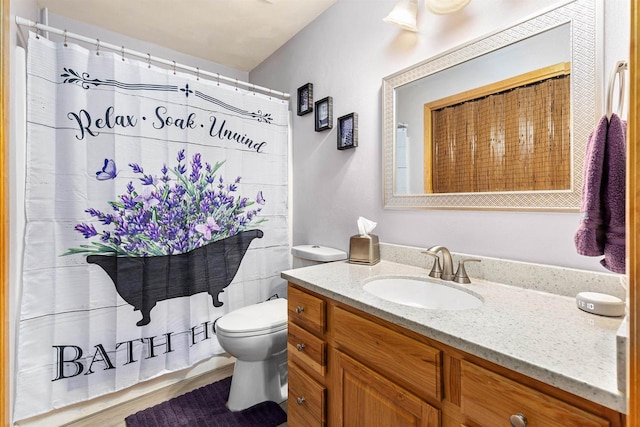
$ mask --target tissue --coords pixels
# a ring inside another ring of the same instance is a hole
[[[360,216],[357,221],[357,224],[360,236],[364,237],[369,235],[377,225],[377,223]]]

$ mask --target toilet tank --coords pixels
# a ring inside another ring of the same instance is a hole
[[[344,260],[348,258],[346,252],[333,248],[316,245],[299,245],[292,247],[291,252],[293,256],[293,268],[299,268],[323,263]]]

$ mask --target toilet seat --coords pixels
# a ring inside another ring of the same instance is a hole
[[[264,335],[273,333],[287,329],[287,299],[277,299],[251,305],[235,310],[225,315],[218,319],[215,325],[216,333],[231,337],[244,337]]]

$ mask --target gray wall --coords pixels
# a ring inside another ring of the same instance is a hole
[[[386,76],[473,39],[516,23],[566,1],[543,0],[529,1],[495,0],[472,1],[464,10],[451,15],[439,16],[428,13],[420,1],[418,24],[420,33],[404,32],[382,21],[397,0],[339,0],[335,4],[284,46],[250,73],[250,80],[255,83],[291,93],[293,98],[291,109],[295,111],[295,95],[298,87],[308,82],[314,83],[314,100],[333,95],[334,118],[354,111],[359,114],[359,148],[342,152],[336,149],[336,130],[315,133],[312,114],[293,118],[293,244],[313,243],[348,250],[349,236],[357,233],[356,220],[360,215],[379,223],[376,232],[383,242],[424,247],[442,243],[453,251],[600,271],[604,271],[597,259],[576,255],[573,239],[580,218],[578,213],[427,210],[385,210],[382,205],[381,122],[381,79]],[[605,4],[605,76],[602,87],[615,60],[628,58],[629,44],[628,21],[629,0],[615,0]]]

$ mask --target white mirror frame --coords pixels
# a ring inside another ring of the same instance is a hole
[[[596,0],[575,0],[510,27],[455,48],[384,78],[382,91],[383,121],[382,125],[383,201],[385,208],[406,209],[418,208],[437,209],[580,211],[584,156],[588,138],[596,123],[596,105],[599,100],[596,82],[601,80],[602,67],[597,46],[601,45],[597,39],[601,34],[597,25]],[[572,69],[571,73],[572,155],[571,189],[558,191],[544,191],[438,194],[395,194],[395,88],[514,43],[565,23],[570,24]]]

